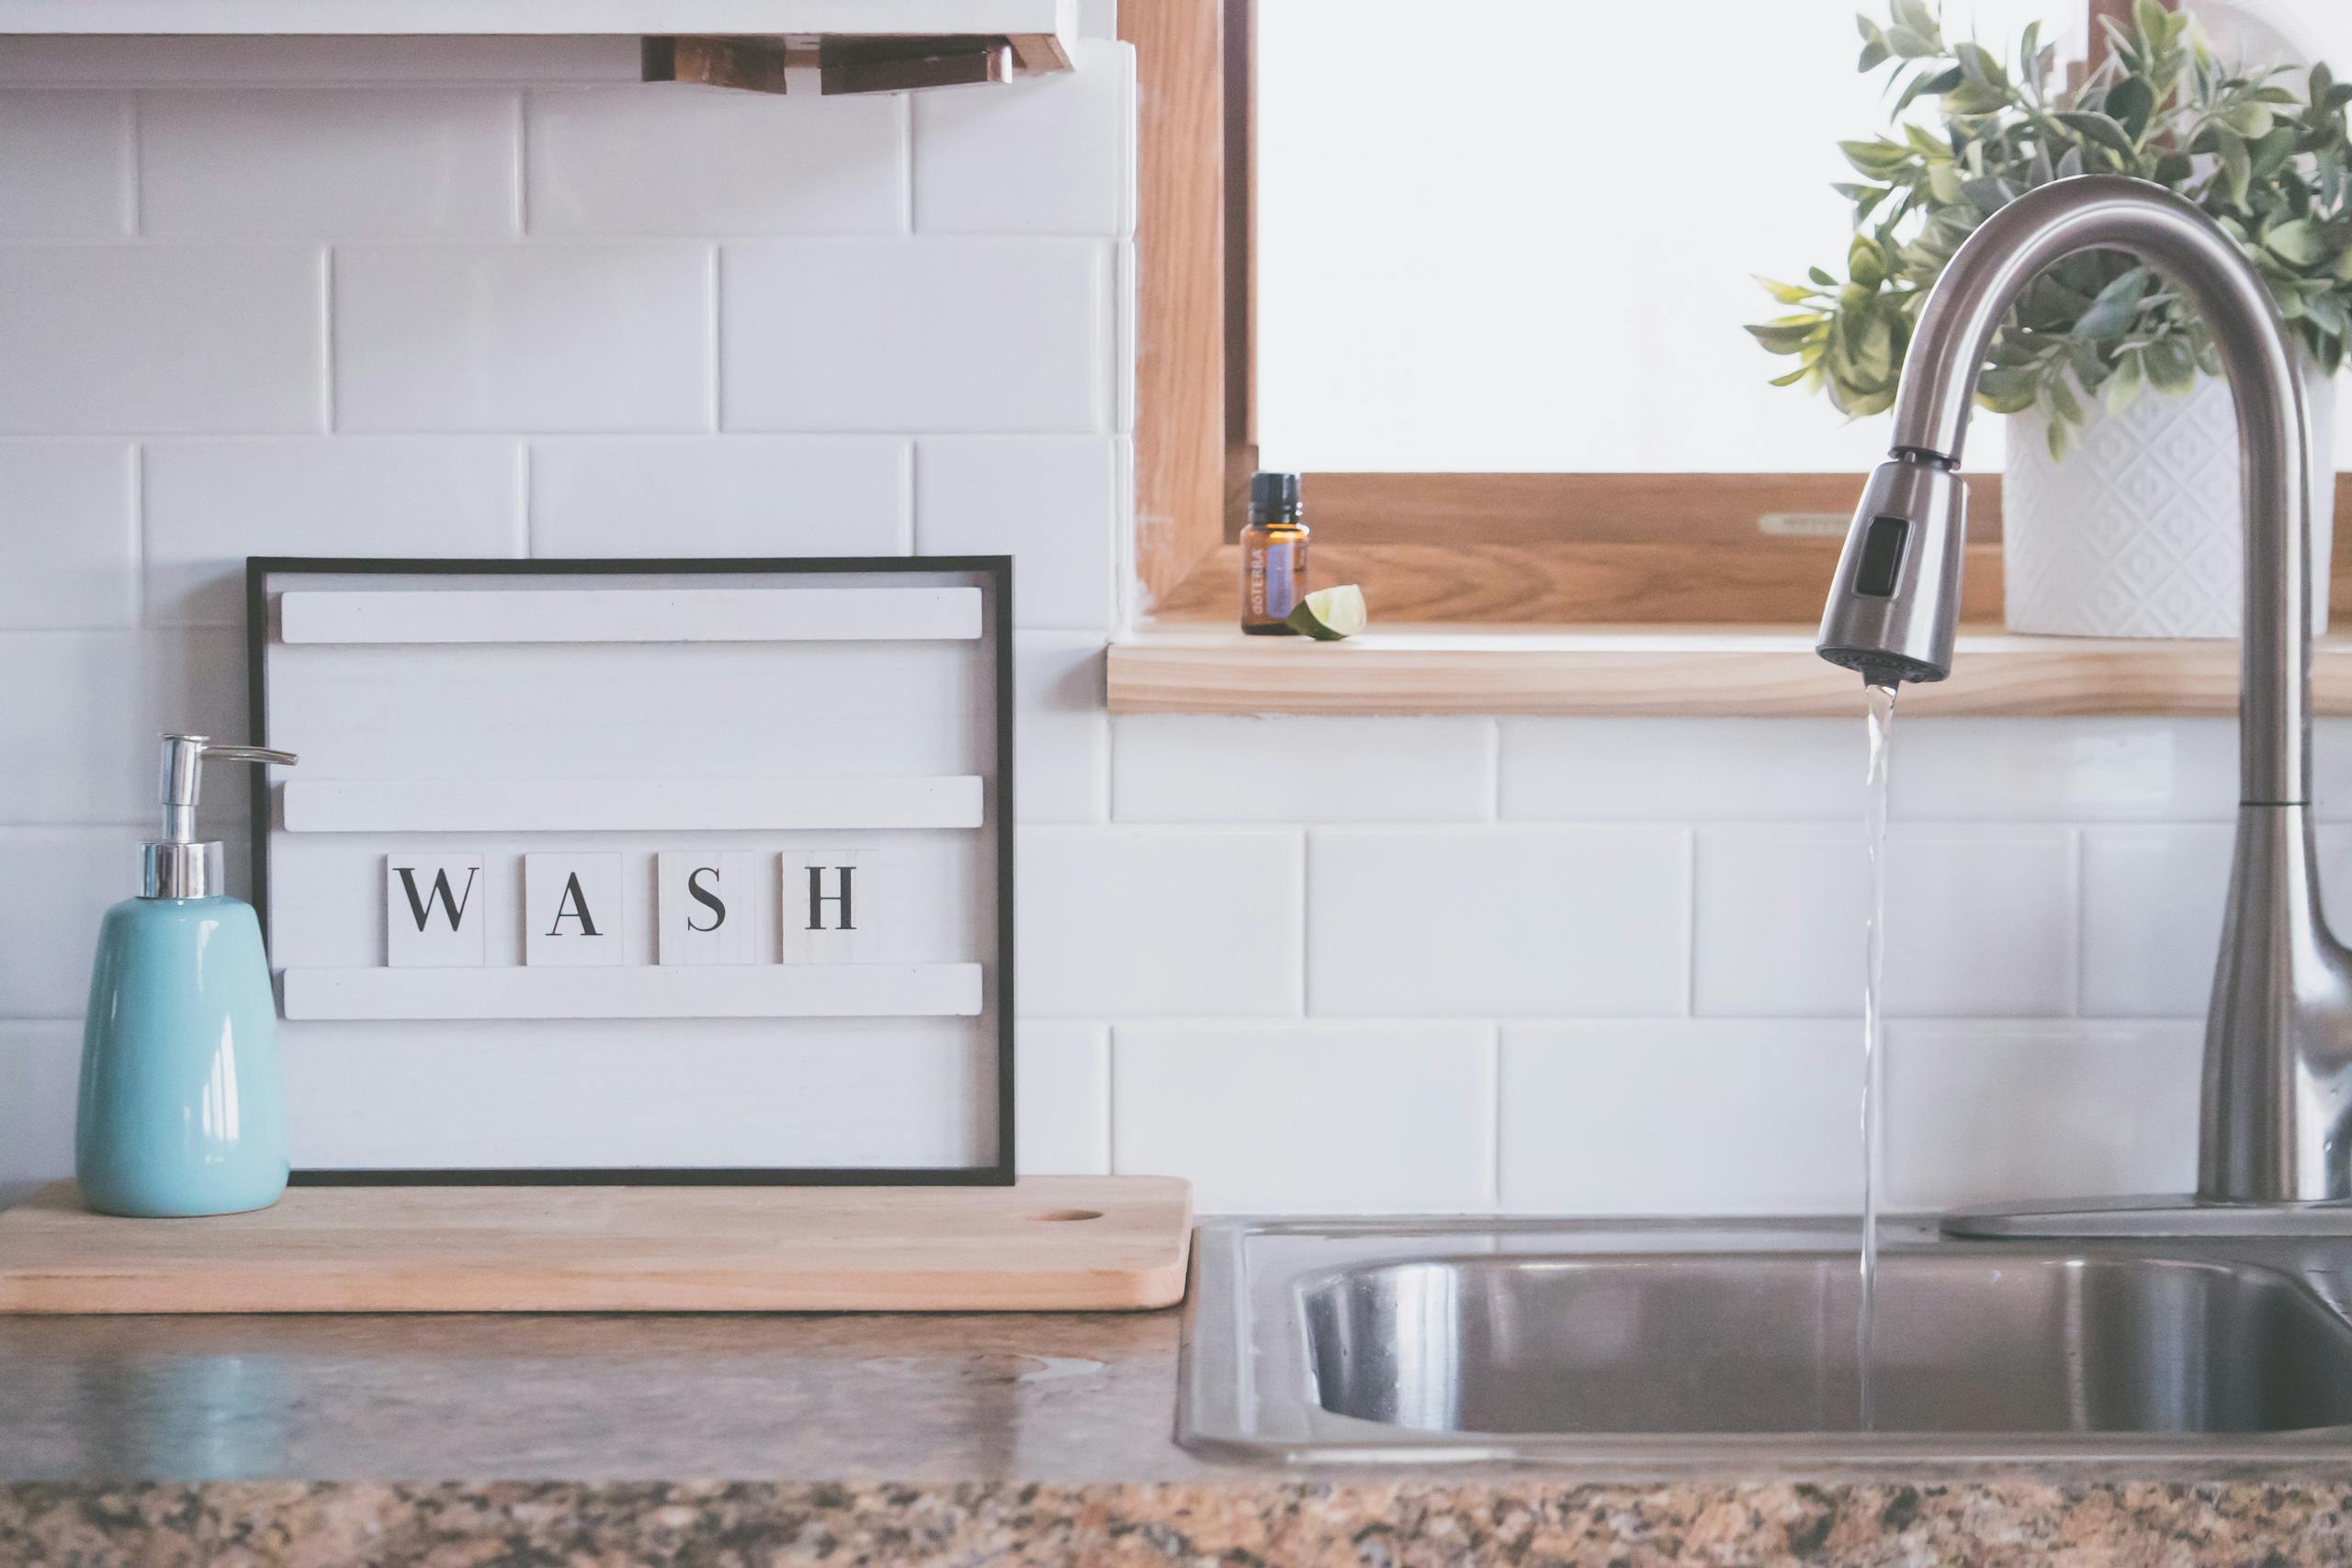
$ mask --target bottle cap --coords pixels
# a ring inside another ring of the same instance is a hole
[[[141,898],[187,898],[210,897],[223,891],[223,849],[220,841],[195,840],[195,808],[200,795],[202,763],[207,758],[291,765],[298,760],[293,753],[255,747],[215,743],[203,736],[170,735],[163,738],[161,776],[162,837],[141,843]]]
[[[1268,521],[1279,516],[1286,519],[1297,516],[1301,511],[1300,475],[1292,472],[1261,471],[1253,475],[1250,484],[1250,509],[1252,521]]]

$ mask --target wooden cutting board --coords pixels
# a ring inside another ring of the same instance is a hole
[[[241,1215],[154,1221],[89,1214],[70,1182],[48,1186],[0,1217],[0,1313],[208,1313],[926,1311],[1082,1311],[1161,1308],[1183,1299],[1192,1222],[1189,1183],[1154,1177],[1035,1177],[1009,1187],[294,1187],[271,1209]]]

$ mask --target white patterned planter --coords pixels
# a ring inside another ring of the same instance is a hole
[[[2186,395],[2146,391],[2119,415],[2085,397],[2089,421],[2061,462],[2050,458],[2046,415],[2037,407],[2010,417],[2003,502],[2006,621],[2010,631],[2113,637],[2236,637],[2242,620],[2243,537],[2233,402],[2224,380],[2201,376]],[[2326,626],[2335,474],[2332,446],[2335,383],[2312,372],[2305,378],[2313,432],[2312,568],[2315,628]]]

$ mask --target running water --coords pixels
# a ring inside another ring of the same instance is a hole
[[[1872,682],[1865,684],[1869,737],[1866,816],[1866,847],[1869,869],[1869,898],[1865,926],[1862,1088],[1860,1119],[1863,1168],[1857,1356],[1860,1429],[1874,1429],[1872,1378],[1877,1264],[1877,1192],[1880,1146],[1879,1085],[1883,1028],[1881,1000],[1885,901],[1885,848],[1891,735],[1898,687]]]

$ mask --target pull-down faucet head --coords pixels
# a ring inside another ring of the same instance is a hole
[[[1866,683],[1937,682],[1949,675],[1960,597],[1966,495],[1951,462],[1935,454],[1901,451],[1874,469],[1862,492],[1833,583],[1817,641],[1821,658],[1860,672]]]

